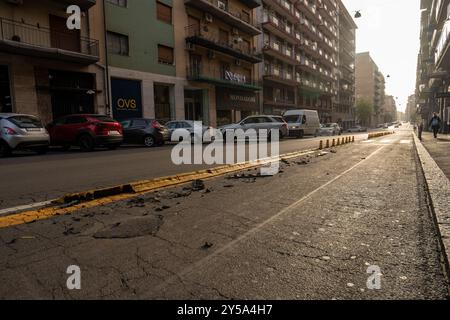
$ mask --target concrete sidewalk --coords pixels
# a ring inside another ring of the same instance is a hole
[[[438,139],[434,139],[433,134],[427,132],[423,134],[423,139],[422,143],[444,173],[450,180],[450,135],[439,135]]]

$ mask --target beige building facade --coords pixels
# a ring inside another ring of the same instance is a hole
[[[379,70],[377,65],[371,57],[369,52],[365,52],[356,54],[356,100],[363,99],[371,103],[373,109],[373,113],[369,124],[365,124],[373,127],[384,123],[383,107],[385,100],[385,79],[383,75]]]
[[[68,113],[106,113],[106,94],[104,26],[102,1],[85,1],[25,0],[14,4],[8,1],[0,1],[0,13],[2,33],[0,37],[0,70],[1,74],[0,101],[0,112],[12,112],[32,114],[40,117],[45,124]],[[66,10],[69,4],[78,4],[82,9],[80,30],[69,30],[66,25],[67,17]]]

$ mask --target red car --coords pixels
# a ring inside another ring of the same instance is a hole
[[[62,146],[65,150],[69,150],[71,146],[75,145],[80,147],[82,151],[91,151],[98,146],[103,146],[111,149],[115,149],[121,145],[123,140],[123,130],[120,123],[107,116],[101,115],[71,115],[60,118],[47,125],[47,129],[50,135],[51,144],[57,146]]]

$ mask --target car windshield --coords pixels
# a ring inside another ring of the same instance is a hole
[[[292,115],[288,116],[285,116],[284,119],[287,123],[298,123],[299,121],[299,116],[297,115]]]
[[[8,118],[8,120],[20,128],[28,129],[33,128],[43,128],[41,121],[37,118],[32,116],[15,116]]]
[[[332,128],[333,126],[333,124],[325,124],[324,127],[327,128]]]

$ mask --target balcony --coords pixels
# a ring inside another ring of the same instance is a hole
[[[95,63],[99,61],[99,41],[97,40],[79,36],[75,33],[66,33],[56,32],[44,27],[39,27],[7,19],[0,18],[1,31],[0,40],[0,50],[14,54],[18,54],[59,60],[87,65]]]
[[[298,0],[296,4],[299,9],[311,20],[318,24],[320,21],[317,10],[316,6],[309,3],[308,0]]]
[[[262,24],[263,28],[268,31],[268,32],[277,36],[284,39],[284,38],[292,43],[296,43],[298,40],[294,32],[294,28],[293,26],[289,26],[273,15],[268,15],[270,16],[265,17],[265,21]]]
[[[294,24],[298,24],[298,18],[295,14],[293,10],[293,7],[287,7],[287,4],[282,3],[280,0],[263,0],[263,2],[276,11],[281,14],[289,21]]]
[[[239,59],[255,64],[260,62],[263,60],[259,57],[258,57],[254,49],[247,46],[241,41],[237,38],[233,41],[221,40],[219,36],[218,32],[209,30],[205,32],[205,29],[201,28],[197,25],[185,27],[186,33],[186,42],[190,43],[228,55],[233,57]]]
[[[294,108],[297,107],[294,100],[292,99],[286,99],[269,97],[265,97],[264,99],[264,103],[262,103],[266,106],[277,107]]]
[[[240,74],[230,71],[225,71],[220,68],[200,66],[194,66],[192,65],[187,67],[187,80],[192,81],[213,84],[219,86],[233,89],[237,89],[251,91],[259,91],[263,89],[257,85],[257,83],[250,78]]]
[[[435,58],[436,68],[449,69],[450,67],[450,54],[449,49],[450,45],[450,20],[446,21],[443,28],[442,29],[441,35],[436,48]]]
[[[272,67],[265,71],[264,80],[265,80],[277,83],[284,85],[293,86],[297,86],[299,83],[299,79],[295,79],[294,77],[294,73],[292,72],[290,73],[285,70],[284,70],[280,68]]]
[[[291,50],[287,50],[285,46],[276,44],[277,43],[272,43],[270,44],[266,44],[264,48],[263,49],[264,54],[280,60],[286,63],[291,65],[295,65],[297,64],[293,51],[293,46]]]
[[[252,21],[245,16],[240,9],[236,8],[229,4],[227,5],[223,5],[223,2],[216,0],[185,0],[185,4],[196,8],[204,12],[208,12],[217,18],[223,21],[231,26],[236,28],[252,36],[255,36],[261,34],[261,31],[254,25]]]
[[[75,5],[79,6],[82,10],[87,10],[91,8],[92,6],[96,5],[96,0],[56,0],[57,2],[61,2],[70,5]]]

